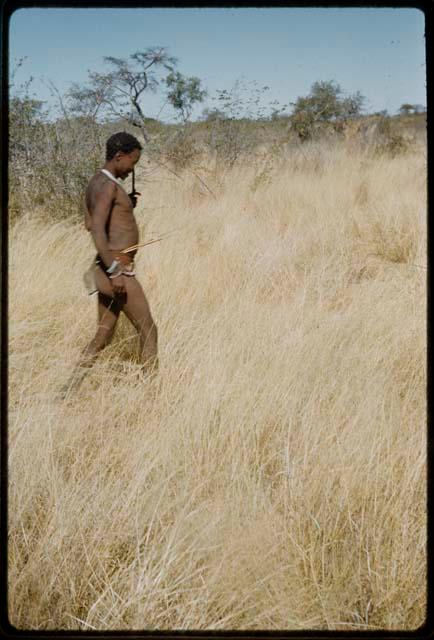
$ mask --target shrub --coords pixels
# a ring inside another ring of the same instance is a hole
[[[377,121],[376,139],[374,143],[374,151],[375,155],[387,155],[390,157],[394,157],[406,153],[409,149],[411,145],[411,140],[394,128],[392,124],[391,118],[383,116]]]
[[[183,127],[175,130],[175,132],[170,128],[160,135],[151,141],[147,147],[147,152],[152,159],[158,162],[169,162],[172,167],[175,171],[185,169],[189,167],[201,157],[201,149],[197,138],[194,133],[194,129],[186,125]]]

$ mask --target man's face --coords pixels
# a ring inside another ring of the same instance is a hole
[[[135,149],[129,153],[118,152],[115,157],[118,174],[121,179],[124,179],[130,174],[140,158],[141,152],[139,149]]]

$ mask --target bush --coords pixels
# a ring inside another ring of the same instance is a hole
[[[36,205],[48,208],[52,217],[60,218],[81,215],[83,196],[90,175],[95,172],[103,160],[106,134],[103,126],[88,118],[81,117],[60,119],[54,123],[47,121],[40,109],[31,110],[28,102],[14,101],[10,113],[10,180],[9,184],[11,205],[10,212],[15,217]],[[28,108],[23,114],[23,106]]]
[[[377,139],[374,143],[374,151],[375,155],[387,155],[390,157],[395,157],[403,154],[407,152],[411,145],[411,140],[394,128],[390,117],[381,116],[377,123],[377,128],[376,133]]]
[[[233,119],[226,119],[224,120],[216,120],[207,123],[207,134],[205,137],[205,144],[209,152],[216,157],[217,162],[223,163],[232,168],[241,158],[251,154],[260,142],[259,128],[257,123],[245,119],[241,120]]]
[[[332,81],[321,81],[314,83],[308,96],[297,98],[296,102],[292,103],[294,110],[291,118],[293,129],[298,135],[301,141],[309,140],[316,136],[331,132],[339,128],[339,123],[360,115],[365,98],[359,92],[344,98],[340,85]]]
[[[174,170],[182,170],[187,168],[199,160],[202,152],[198,140],[193,128],[185,124],[183,127],[174,131],[170,128],[167,129],[149,143],[147,147],[147,152],[152,159],[158,162],[169,162]]]

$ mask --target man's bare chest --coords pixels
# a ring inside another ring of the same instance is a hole
[[[114,200],[111,211],[109,217],[109,226],[113,229],[117,227],[121,227],[124,229],[136,229],[137,225],[133,210],[130,202],[126,203],[122,200]]]

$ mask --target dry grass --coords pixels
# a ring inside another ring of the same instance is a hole
[[[184,229],[162,242],[141,250],[137,268],[159,328],[161,373],[157,380],[145,383],[139,377],[134,330],[122,320],[115,338],[69,403],[56,400],[57,393],[95,329],[95,299],[86,297],[81,279],[94,251],[84,227],[65,222],[52,223],[33,211],[10,231],[10,346],[9,443],[10,465],[9,612],[11,624],[24,629],[416,629],[425,619],[426,533],[425,528],[426,242],[426,167],[422,148],[396,159],[372,158],[340,148],[316,146],[273,165],[266,181],[258,182],[253,165],[205,176],[218,198],[214,199],[190,173],[182,183],[157,172],[139,190],[144,194],[136,213],[145,238],[183,225]]]

